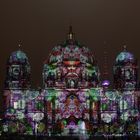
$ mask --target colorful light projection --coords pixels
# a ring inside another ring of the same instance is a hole
[[[137,133],[137,123],[139,119],[138,100],[134,90],[136,85],[137,69],[133,55],[125,50],[118,55],[114,68],[114,77],[115,89],[111,90],[104,88],[109,86],[109,81],[103,81],[101,86],[100,78],[99,80],[100,73],[95,59],[87,47],[83,46],[73,38],[73,33],[70,32],[66,41],[62,44],[54,47],[50,55],[48,60],[44,62],[43,73],[43,89],[35,90],[30,89],[30,66],[26,54],[21,51],[14,52],[10,57],[7,68],[6,89],[4,92],[5,112],[5,119],[3,125],[3,133],[18,133],[28,135],[60,135],[79,134],[100,135],[133,133]]]
[[[30,65],[28,61],[28,58],[24,52],[20,50],[16,51],[11,54],[7,63],[7,72],[5,84],[5,88],[8,89],[13,89],[11,88],[15,89],[28,88],[30,87]]]
[[[85,47],[80,45],[76,42],[73,42],[73,44],[71,44],[67,41],[66,43],[55,47],[54,48],[51,54],[50,53],[49,61],[45,61],[44,66],[43,73],[44,85],[46,88],[49,87],[58,87],[63,88],[61,87],[71,88],[86,87],[84,88],[92,86],[96,87],[99,83],[99,70],[97,65],[95,62],[95,60],[89,50]]]
[[[25,91],[21,93],[19,90],[12,90],[12,95],[14,94],[18,98],[13,98],[12,102],[13,107],[7,109],[6,116],[6,120],[3,129],[6,133],[7,129],[9,133],[16,133],[16,132],[24,134],[31,134],[29,135],[38,134],[43,134],[43,135],[47,134],[53,130],[58,134],[65,135],[69,135],[69,133],[87,133],[97,135],[105,134],[109,133],[113,134],[117,134],[126,132],[127,127],[128,134],[131,129],[137,129],[135,122],[139,117],[139,112],[137,108],[134,108],[135,104],[134,92],[126,92],[122,93],[117,91],[105,91],[101,88],[82,89],[81,91],[65,90],[59,89],[49,88],[40,92],[38,91]],[[123,126],[127,124],[128,121],[130,123],[124,130]],[[82,122],[85,126],[85,130],[82,129]],[[20,106],[22,102],[24,96],[25,102]],[[13,102],[17,102],[16,106]],[[136,133],[136,130],[132,131]],[[118,131],[118,127],[120,128]]]
[[[126,47],[124,47],[124,50],[117,56],[115,64],[113,69],[114,71],[114,83],[115,87],[117,90],[121,90],[123,89],[125,91],[134,90],[136,88],[137,84],[137,76],[138,70],[137,72],[138,67],[137,66],[137,62],[133,55],[134,54],[132,54],[126,50]]]

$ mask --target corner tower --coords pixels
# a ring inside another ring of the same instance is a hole
[[[137,70],[138,68],[136,59],[135,59],[133,54],[127,51],[126,45],[125,47],[124,45],[123,51],[119,53],[119,54],[116,58],[115,64],[113,69],[114,73],[114,88],[117,88],[115,89],[126,91],[131,90],[135,90],[137,85],[137,78],[138,70]]]
[[[30,65],[28,61],[28,58],[24,52],[19,49],[20,50],[12,52],[7,62],[7,70],[5,84],[5,89],[25,89],[30,87]]]

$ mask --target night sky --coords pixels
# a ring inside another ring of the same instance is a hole
[[[66,39],[69,27],[71,24],[76,38],[80,43],[85,45],[90,48],[98,62],[99,67],[102,75],[103,70],[104,56],[105,49],[108,53],[108,67],[109,75],[108,79],[112,81],[112,67],[114,63],[115,58],[120,51],[122,51],[123,45],[126,44],[127,46],[127,50],[133,53],[138,60],[140,67],[140,53],[139,49],[140,45],[140,0],[73,0],[1,0],[0,3],[0,88],[2,92],[2,90],[5,77],[6,66],[6,62],[8,58],[12,51],[18,50],[18,44],[20,39],[22,43],[21,51],[22,50],[28,55],[29,61],[31,65],[32,76],[32,87],[35,88],[42,85],[42,73],[43,61],[48,58],[49,52],[50,54],[52,48],[57,44],[62,43]],[[106,45],[103,43],[106,42]]]

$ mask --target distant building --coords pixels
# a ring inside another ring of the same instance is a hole
[[[100,79],[100,71],[94,56],[89,49],[75,40],[74,35],[71,28],[67,39],[64,43],[55,46],[50,54],[49,58],[45,60],[42,74],[43,78],[43,88],[37,90],[31,89],[30,80],[30,76],[31,70],[28,58],[24,52],[20,50],[12,53],[7,63],[7,73],[5,82],[4,99],[5,117],[3,121],[3,131],[6,133],[15,133],[37,135],[51,135],[55,134],[57,135],[82,134],[97,135],[112,134],[116,135],[131,134],[138,134],[139,122],[139,108],[140,102],[139,91],[137,91],[138,79],[137,62],[133,55],[124,48],[124,49],[116,58],[113,69],[114,79],[114,89],[108,89],[110,82],[106,80],[102,82]]]

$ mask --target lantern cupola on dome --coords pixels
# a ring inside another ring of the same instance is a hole
[[[68,40],[73,40],[74,38],[74,34],[72,30],[72,26],[69,27]]]

